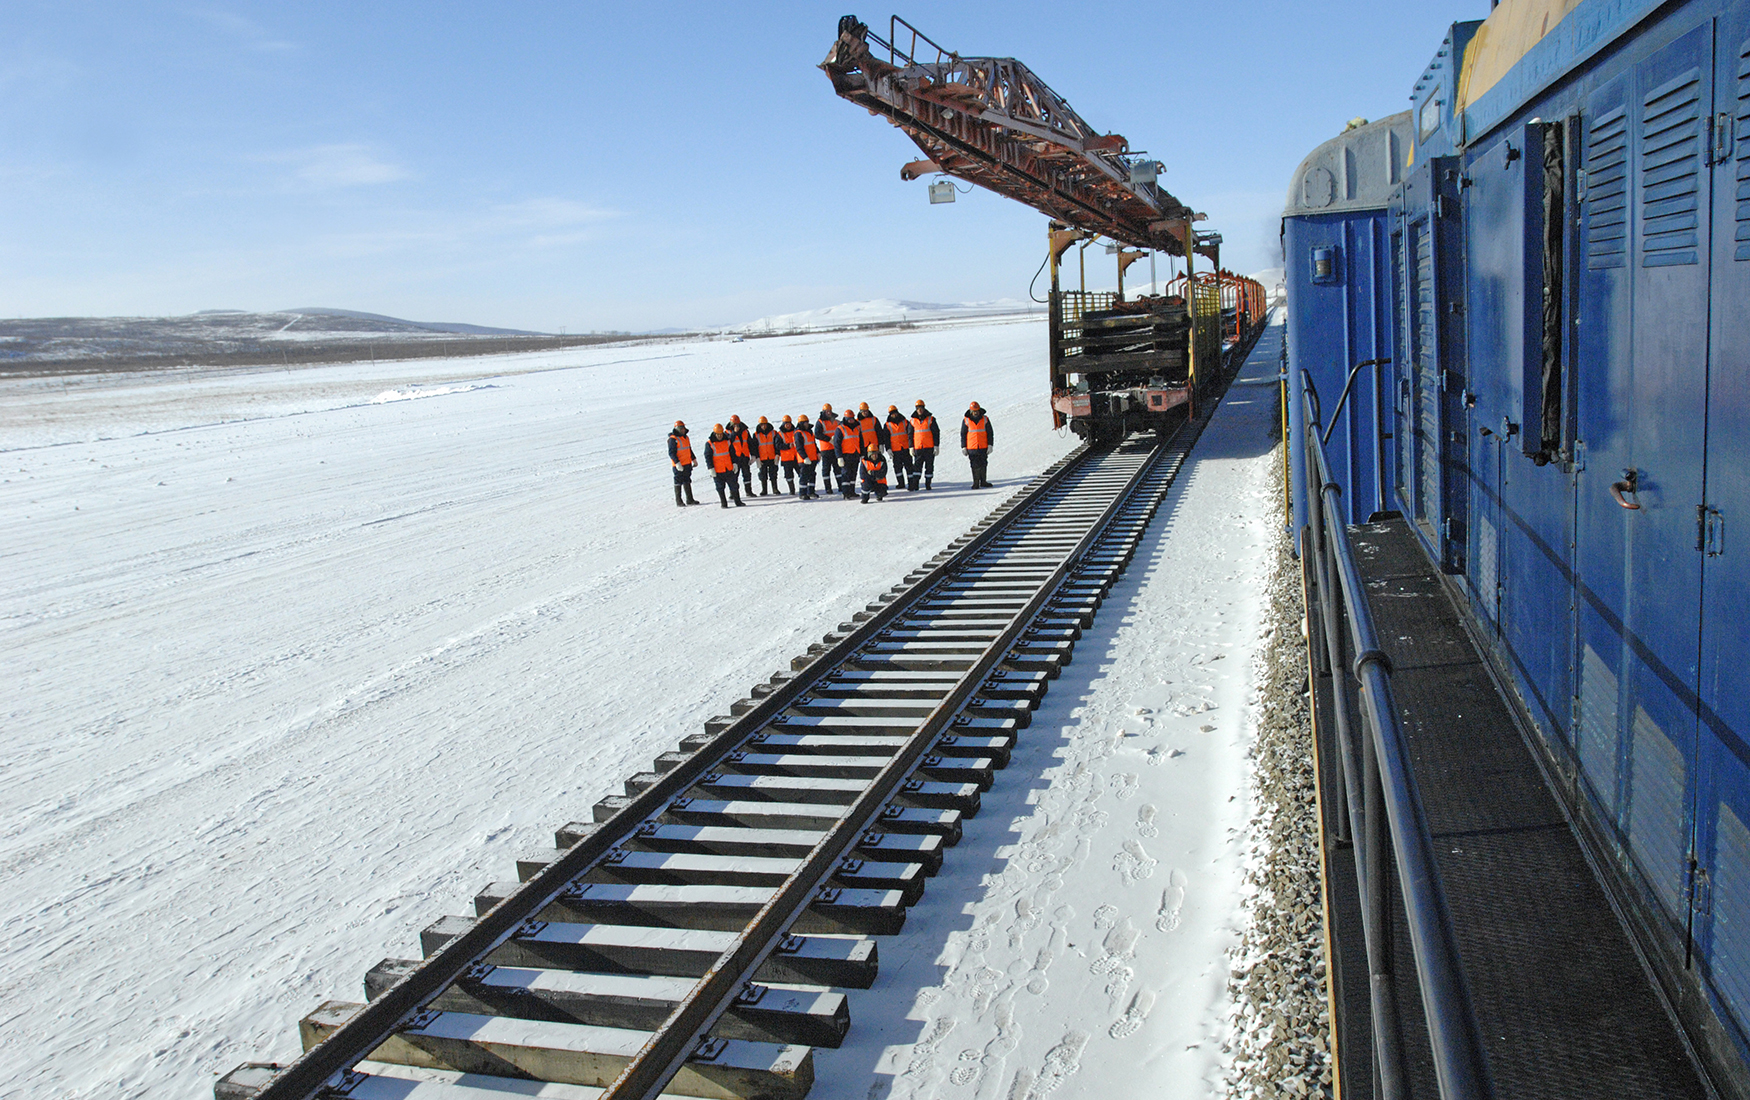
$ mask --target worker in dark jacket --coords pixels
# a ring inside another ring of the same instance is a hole
[[[736,415],[731,415],[726,430],[726,435],[731,441],[735,457],[735,465],[747,494],[751,496],[753,491],[751,475],[752,455],[751,434],[746,424]]]
[[[860,475],[861,503],[868,504],[872,494],[878,501],[884,501],[887,491],[887,473],[888,465],[879,445],[872,444],[865,451],[860,462]]]
[[[823,456],[820,472],[822,487],[830,494],[833,490],[834,473],[837,467],[836,450],[834,439],[837,429],[837,415],[829,403],[823,403],[819,417],[815,424],[814,431],[818,446]]]
[[[778,493],[779,454],[782,446],[778,433],[767,417],[762,416],[751,435],[750,448],[759,468],[760,492],[761,497]]]
[[[905,488],[909,491],[916,491],[915,479],[911,478],[911,428],[909,420],[898,411],[897,406],[890,405],[884,425],[896,488]]]
[[[963,452],[969,459],[973,481],[972,488],[991,487],[987,477],[988,456],[994,445],[994,432],[990,420],[977,402],[973,400],[964,414],[960,435]]]
[[[814,426],[804,413],[796,421],[796,444],[799,454],[797,469],[799,484],[799,499],[809,500],[818,497],[815,488],[817,471],[820,466],[821,450]]]
[[[679,506],[698,503],[694,497],[691,482],[692,473],[697,461],[684,422],[677,420],[668,438],[668,451],[674,476],[675,503]]]
[[[858,481],[857,469],[863,447],[861,441],[861,432],[857,417],[848,407],[839,421],[835,435],[835,448],[840,460],[840,467],[838,472],[840,488],[844,499],[849,500],[854,498]]]
[[[924,489],[929,491],[933,477],[934,460],[942,438],[939,424],[922,399],[918,399],[910,417],[912,453],[908,489],[914,491],[918,489],[921,474]]]
[[[733,440],[722,424],[716,424],[704,447],[705,454],[713,474],[716,489],[720,499],[720,506],[727,509],[732,496],[737,507],[745,506],[737,484],[737,465]]]
[[[790,415],[785,415],[778,428],[779,444],[779,458],[789,495],[797,495],[796,480],[798,468],[802,458],[797,426]]]

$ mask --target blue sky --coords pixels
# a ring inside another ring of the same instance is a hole
[[[899,9],[817,4],[373,3],[204,5],[9,1],[0,11],[0,316],[140,315],[321,306],[553,331],[715,325],[876,296],[944,302],[1023,296],[1044,250],[1044,216],[981,191],[931,208],[922,183],[897,178],[916,148],[897,130],[834,96],[818,65],[847,9],[882,30],[894,9],[951,50],[1021,58],[1098,129],[1121,133],[1167,165],[1166,185],[1223,231],[1228,265],[1248,271],[1276,264],[1276,224],[1289,174],[1305,153],[1356,116],[1376,118],[1405,109],[1410,88],[1451,21],[1485,16],[1488,5],[1375,3],[911,4]]]

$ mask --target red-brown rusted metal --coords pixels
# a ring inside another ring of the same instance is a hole
[[[1122,135],[1096,133],[1067,103],[1015,58],[967,58],[945,50],[896,15],[890,22],[888,42],[850,15],[840,20],[838,37],[822,65],[838,95],[888,119],[914,140],[934,168],[1022,202],[1067,224],[1135,247],[1182,255],[1195,213],[1141,172],[1133,183],[1133,167],[1149,164],[1127,154],[1130,145]],[[912,179],[933,169],[914,161],[902,169],[902,178]],[[902,48],[897,42],[902,32],[910,37]]]

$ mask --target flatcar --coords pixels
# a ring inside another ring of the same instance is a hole
[[[1410,111],[1352,129],[1311,152],[1293,176],[1284,221],[1291,429],[1303,444],[1314,394],[1331,477],[1342,484],[1349,523],[1399,512],[1450,586],[1518,704],[1578,831],[1682,1030],[1723,1092],[1750,1095],[1750,628],[1750,422],[1750,4],[1741,0],[1505,0],[1483,21],[1455,22],[1413,90]],[[1309,521],[1306,494],[1295,499],[1296,530]]]

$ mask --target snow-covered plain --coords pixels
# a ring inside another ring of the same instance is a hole
[[[844,303],[824,308],[765,317],[729,328],[729,332],[754,333],[787,333],[933,321],[978,319],[1032,314],[1042,319],[1046,308],[1036,303],[1005,298],[985,302],[942,304],[889,299],[876,299]]]
[[[0,893],[0,1095],[208,1095],[214,1077],[244,1060],[292,1058],[298,1017],[326,998],[360,999],[363,972],[383,956],[416,956],[418,929],[443,915],[469,912],[472,893],[595,802],[969,526],[1010,490],[1072,448],[1045,414],[1043,322],[1028,318],[860,335],[676,343],[477,359],[0,382]],[[1240,386],[1217,416],[1138,557],[903,937],[883,942],[878,986],[854,997],[852,1042],[820,1055],[817,1097],[1038,1095],[1079,1067],[1076,1094],[1119,1083],[1164,1096],[1209,1095],[1217,1075],[1227,947],[1238,910],[1249,658],[1258,612],[1272,391]],[[976,398],[998,426],[992,491],[966,491],[963,459],[943,456],[937,490],[870,506],[757,499],[742,511],[673,507],[662,443],[669,423],[817,411],[822,401],[908,405],[921,395],[947,423]]]

